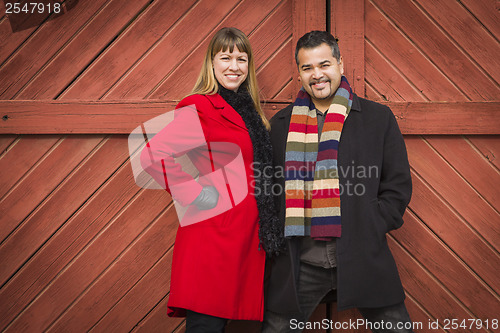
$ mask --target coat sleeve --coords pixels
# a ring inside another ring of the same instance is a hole
[[[168,124],[149,141],[141,153],[140,159],[142,168],[154,178],[156,182],[169,192],[175,200],[179,202],[182,206],[186,206],[192,203],[201,192],[202,186],[189,174],[183,171],[182,167],[174,158],[182,156],[191,150],[203,146],[206,142],[201,126],[196,126],[193,124],[200,124],[199,114],[194,107],[189,107],[186,102],[181,102],[177,107],[173,121]]]
[[[378,202],[381,214],[386,222],[388,231],[399,228],[403,223],[402,217],[410,200],[412,191],[412,184],[409,165],[405,143],[394,115],[389,109],[389,115],[388,124],[384,139],[383,158],[380,182],[378,196]]]

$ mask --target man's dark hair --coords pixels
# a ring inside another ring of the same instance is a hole
[[[337,38],[336,38],[329,33],[325,31],[311,31],[302,36],[298,41],[296,46],[295,53],[295,59],[298,66],[299,63],[298,58],[298,54],[299,50],[303,48],[308,49],[314,48],[319,46],[324,43],[331,47],[333,57],[340,61],[340,51],[337,42],[338,42]]]

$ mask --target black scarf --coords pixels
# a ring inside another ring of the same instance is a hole
[[[279,222],[275,208],[272,192],[273,178],[272,173],[273,169],[272,164],[272,148],[269,134],[254,106],[253,101],[245,85],[241,86],[236,93],[225,88],[219,84],[218,93],[242,118],[248,130],[253,147],[254,159],[255,196],[259,214],[259,235],[260,243],[266,252],[268,256],[278,255],[283,250],[284,244],[283,227]]]

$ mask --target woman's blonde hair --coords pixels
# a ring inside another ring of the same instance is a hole
[[[238,29],[231,27],[225,27],[218,31],[211,40],[205,55],[201,71],[191,94],[201,94],[208,95],[218,93],[218,82],[216,79],[213,68],[213,60],[216,54],[220,51],[225,51],[229,49],[229,52],[233,52],[235,45],[239,51],[247,53],[248,57],[248,75],[246,79],[242,84],[247,86],[248,91],[252,98],[256,110],[260,116],[266,128],[269,130],[270,126],[269,122],[265,116],[260,104],[258,84],[257,84],[253,54],[248,38],[243,32]]]

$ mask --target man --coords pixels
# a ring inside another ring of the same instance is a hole
[[[295,102],[278,112],[271,120],[271,135],[276,183],[286,190],[275,197],[280,220],[283,224],[287,247],[283,254],[270,261],[271,268],[263,327],[263,332],[287,332],[302,327],[324,296],[332,290],[336,290],[338,310],[356,307],[373,326],[366,326],[376,332],[411,332],[411,322],[404,304],[405,297],[395,262],[386,242],[386,233],[403,225],[402,216],[411,197],[411,179],[405,144],[394,116],[388,107],[361,98],[352,93],[344,74],[343,63],[335,37],[327,32],[311,31],[298,40],[295,56],[302,88]]]

